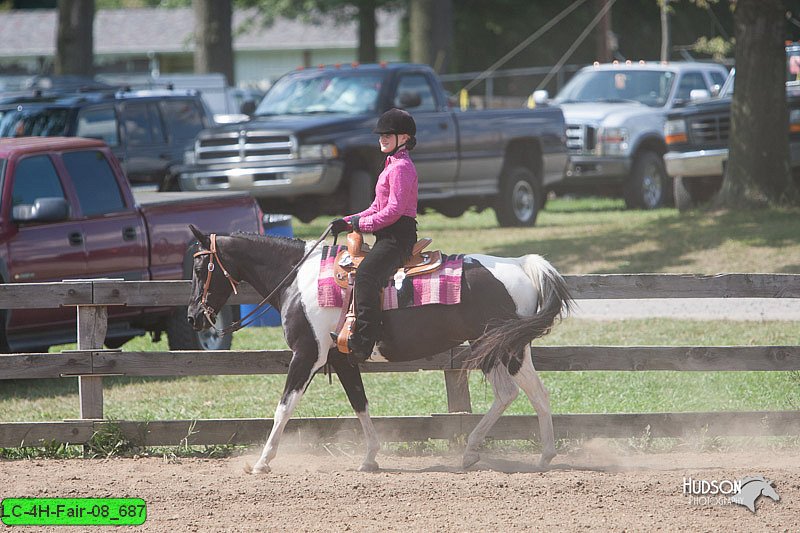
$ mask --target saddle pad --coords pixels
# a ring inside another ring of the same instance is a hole
[[[463,269],[463,254],[442,256],[442,268],[432,273],[406,278],[398,291],[392,280],[388,280],[383,295],[383,309],[386,310],[432,304],[454,305],[460,303],[461,295],[461,280]],[[321,307],[342,307],[344,290],[336,284],[334,276],[334,266],[337,253],[344,247],[324,245],[322,251],[318,287],[318,302]]]

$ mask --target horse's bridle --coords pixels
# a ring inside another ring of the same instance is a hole
[[[215,269],[215,259],[232,288],[234,294],[238,294],[237,286],[239,285],[239,281],[234,280],[223,264],[218,254],[217,250],[216,239],[217,235],[213,233],[210,236],[210,250],[199,250],[192,255],[195,258],[206,255],[210,256],[200,304],[202,310],[212,327],[214,326],[216,313],[212,307],[207,304],[209,289],[213,272]]]
[[[269,309],[266,305],[272,297],[280,291],[293,277],[300,267],[317,247],[328,235],[332,228],[332,222],[313,245],[309,248],[301,259],[272,291],[244,317],[241,318],[227,327],[218,332],[222,335],[229,334],[250,324]],[[213,329],[214,327],[216,312],[207,303],[208,291],[212,274],[215,269],[213,260],[216,260],[232,287],[234,294],[238,294],[237,287],[240,282],[233,279],[222,263],[218,255],[216,247],[216,234],[210,234],[210,250],[200,250],[194,253],[193,257],[209,255],[209,263],[200,306]]]

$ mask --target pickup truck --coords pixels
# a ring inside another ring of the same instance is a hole
[[[713,91],[723,84],[728,70],[720,64],[696,62],[629,62],[615,62],[584,67],[565,85],[552,102],[562,108],[567,124],[567,143],[570,159],[564,180],[554,187],[555,193],[588,193],[623,197],[628,208],[652,209],[671,204],[672,186],[664,167],[663,155],[667,151],[663,130],[667,113],[688,103],[693,90]],[[548,97],[547,91],[536,91],[533,95],[534,102],[546,102]]]
[[[372,130],[380,113],[395,106],[409,111],[416,121],[418,143],[412,154],[419,176],[419,209],[432,208],[448,216],[458,217],[469,207],[493,207],[502,226],[532,226],[544,202],[544,192],[562,178],[567,159],[564,141],[564,119],[559,107],[507,110],[453,111],[437,76],[429,66],[401,63],[322,67],[292,71],[278,80],[265,95],[251,121],[201,130],[191,153],[187,152],[184,166],[178,168],[181,190],[198,191],[246,190],[253,194],[266,212],[290,213],[307,222],[321,214],[335,215],[354,212],[369,206],[384,158]]]
[[[19,283],[61,281],[66,279],[109,278],[129,280],[158,280],[189,279],[191,275],[191,255],[188,247],[194,240],[188,227],[190,223],[214,232],[248,231],[263,232],[262,213],[252,198],[245,194],[210,195],[206,194],[141,192],[135,197],[119,163],[105,143],[99,140],[70,137],[24,137],[0,140],[0,283]],[[172,350],[226,349],[230,347],[231,336],[198,335],[186,324],[185,311],[171,307],[122,307],[109,307],[109,325],[105,346],[116,348],[135,336],[150,332],[156,339],[165,331]],[[76,341],[76,313],[73,308],[0,310],[0,352],[46,351],[49,346]],[[238,306],[220,313],[218,326],[224,326],[237,318]]]
[[[728,145],[730,130],[730,110],[735,84],[735,68],[721,90],[718,98],[700,100],[680,110],[668,115],[665,130],[669,151],[664,155],[667,173],[673,177],[675,205],[680,210],[685,210],[708,201],[720,189],[728,156]],[[787,45],[787,72],[786,93],[789,122],[790,165],[796,181],[800,185],[800,44]]]

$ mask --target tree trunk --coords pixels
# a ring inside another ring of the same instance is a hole
[[[79,75],[90,76],[94,75],[93,60],[93,23],[95,8],[94,0],[58,0],[58,25],[56,41],[56,53],[54,71],[55,75]]]
[[[234,85],[235,81],[234,77],[232,35],[232,0],[192,0],[195,20],[195,44],[194,63],[195,73],[222,73],[226,78],[228,85]]]
[[[361,0],[358,5],[359,44],[358,45],[358,61],[361,63],[372,63],[377,62],[378,58],[376,42],[376,10],[374,0]]]
[[[671,34],[670,21],[669,4],[670,0],[661,0],[660,9],[661,33],[661,44],[660,61],[669,61],[671,48]]]
[[[611,20],[612,10],[608,9],[599,22],[595,31],[596,47],[596,57],[598,61],[602,63],[611,62],[613,58],[613,51],[611,45]],[[605,8],[609,0],[594,0],[595,9],[598,13]]]
[[[449,61],[452,55],[453,23],[452,0],[411,0],[409,9],[410,43],[411,62],[427,64],[433,67],[439,73],[447,71]]]
[[[736,82],[731,111],[731,129],[728,162],[722,188],[716,200],[717,205],[729,207],[790,203],[797,201],[797,193],[790,175],[788,135],[788,120],[785,87],[785,51],[784,47],[785,9],[781,0],[738,0],[734,17],[736,44],[735,52]]]

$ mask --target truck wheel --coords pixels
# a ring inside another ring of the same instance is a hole
[[[366,170],[356,169],[350,173],[348,183],[348,213],[357,213],[363,211],[371,205],[374,197],[374,186],[372,177]]]
[[[663,160],[657,153],[650,151],[643,151],[636,156],[628,179],[624,186],[623,192],[626,206],[631,209],[653,209],[665,206],[670,202],[672,189],[669,183],[669,178],[666,173]]]
[[[230,350],[232,343],[232,335],[219,336],[218,331],[233,323],[233,311],[230,306],[226,306],[218,313],[215,325],[216,330],[211,329],[199,332],[194,331],[188,324],[185,307],[179,308],[170,316],[166,330],[168,338],[168,345],[170,350],[190,350],[194,351],[203,350]]]
[[[533,226],[543,203],[543,194],[541,185],[532,171],[524,166],[513,167],[502,175],[499,194],[495,201],[495,210],[498,223],[503,227],[512,227]]]
[[[691,192],[684,181],[684,177],[675,177],[673,180],[673,195],[676,208],[680,211],[685,211],[694,207],[694,201]]]

